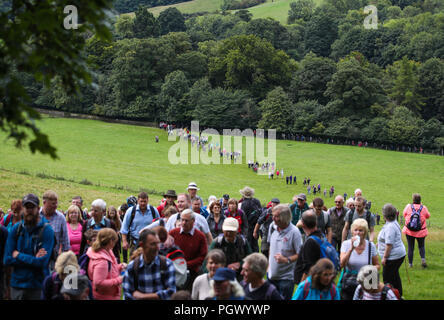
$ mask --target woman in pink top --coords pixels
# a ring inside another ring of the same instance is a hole
[[[402,231],[406,235],[408,244],[408,254],[409,266],[412,267],[415,242],[415,238],[418,243],[419,252],[421,257],[422,263],[422,267],[426,269],[427,265],[425,259],[425,238],[428,234],[426,223],[426,219],[430,219],[430,214],[428,211],[427,207],[421,204],[421,198],[420,194],[413,194],[413,203],[406,206],[403,213],[405,220],[405,225]],[[417,231],[414,231],[408,228],[412,215],[412,206],[416,212],[421,209],[420,214],[420,219],[421,229]]]
[[[96,240],[88,250],[87,254],[89,257],[88,274],[92,282],[94,300],[120,300],[121,296],[121,286],[123,278],[120,274],[122,271],[126,269],[126,263],[118,264],[114,254],[112,250],[118,239],[117,233],[112,228],[103,228],[98,232]]]
[[[66,217],[68,234],[70,242],[71,250],[75,253],[78,258],[80,254],[80,248],[82,237],[82,229],[83,231],[82,223],[82,219],[81,212],[78,206],[72,204],[67,211]]]

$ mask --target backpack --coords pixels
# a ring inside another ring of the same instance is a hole
[[[89,256],[85,253],[86,254],[81,255],[78,260],[78,263],[80,267],[81,272],[83,272],[87,275],[88,279],[92,280],[89,275],[88,270],[88,268],[90,260]],[[108,274],[111,270],[111,263],[110,261],[106,261],[108,262]]]
[[[187,263],[186,261],[184,252],[177,247],[173,247],[170,252],[167,253],[165,257],[171,260],[173,263],[175,270],[175,279],[176,287],[180,288],[184,286],[186,283],[188,278],[188,274]]]
[[[312,235],[308,237],[313,239],[319,244],[321,253],[321,257],[319,258],[326,258],[330,259],[333,263],[336,270],[339,271],[340,269],[340,263],[338,254],[335,248],[329,243],[325,237],[320,238],[316,236]]]
[[[381,299],[379,300],[386,300],[387,295],[389,290],[392,290],[394,294],[398,300],[404,300],[400,294],[398,289],[394,288],[390,283],[385,283],[383,289],[381,293]],[[360,286],[358,294],[359,295],[359,299],[362,300],[363,296],[363,290],[362,286]]]
[[[42,246],[43,238],[43,233],[45,229],[49,224],[50,227],[50,224],[45,222],[36,235],[35,233],[31,236],[32,240],[33,245],[34,244],[33,253],[35,256]],[[58,255],[55,248],[55,244],[58,243],[54,232],[54,244],[49,261],[55,261]],[[15,238],[16,243],[18,239],[23,233],[23,223],[20,222],[20,223],[17,229],[15,237]]]
[[[311,284],[308,280],[305,280],[305,282],[303,290],[303,299],[304,301],[307,297],[308,296]],[[335,298],[336,294],[336,287],[334,283],[332,283],[330,289],[330,295],[332,300]],[[321,300],[322,298],[322,292],[321,294]]]
[[[8,215],[4,216],[4,218],[2,222],[3,222],[3,226],[8,227],[9,224],[12,220],[13,214],[6,214]]]
[[[412,210],[410,220],[408,224],[406,226],[409,230],[414,231],[418,231],[422,229],[422,225],[420,217],[420,214],[423,208],[423,206],[421,205],[418,211],[416,211],[413,204],[411,206]]]

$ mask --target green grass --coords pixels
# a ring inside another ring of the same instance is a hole
[[[193,1],[184,2],[171,5],[163,6],[159,6],[148,9],[153,15],[157,17],[160,13],[168,8],[173,7],[177,8],[179,10],[183,13],[209,12],[220,11],[223,0],[191,0]],[[131,16],[134,16],[134,13],[127,13]]]
[[[269,180],[267,176],[255,175],[245,164],[215,165],[173,165],[168,160],[168,151],[176,142],[169,142],[165,131],[153,128],[108,123],[93,120],[45,118],[37,124],[50,138],[51,143],[56,146],[60,160],[54,161],[40,154],[32,155],[28,149],[17,150],[9,140],[0,146],[0,208],[8,208],[12,200],[32,191],[41,196],[45,190],[52,189],[58,193],[60,206],[63,210],[67,209],[73,195],[82,195],[87,207],[95,198],[102,198],[110,205],[118,206],[131,194],[136,194],[139,189],[148,190],[151,205],[157,205],[163,192],[169,189],[175,189],[177,193],[185,192],[189,181],[195,181],[200,189],[199,193],[205,200],[213,194],[219,197],[226,193],[235,198],[240,198],[239,190],[247,185],[255,189],[255,195],[264,204],[274,197],[279,197],[282,203],[290,203],[293,195],[306,191],[301,183],[305,176],[310,176],[313,183],[321,183],[322,189],[335,185],[336,193],[351,195],[356,188],[361,188],[365,197],[372,201],[372,212],[380,212],[383,205],[388,202],[394,204],[401,212],[411,200],[412,193],[418,192],[431,213],[429,235],[426,242],[426,252],[429,268],[421,271],[419,255],[416,249],[414,268],[408,271],[412,285],[408,285],[404,265],[401,270],[406,299],[444,299],[442,291],[444,284],[444,215],[442,211],[444,204],[444,157],[422,154],[415,154],[354,147],[290,141],[277,141],[277,164],[279,169],[284,168],[285,174],[297,174],[298,185],[286,185],[285,179]],[[334,206],[333,198],[325,198],[327,207]],[[155,134],[161,138],[159,143],[155,143]],[[5,134],[0,132],[0,139],[5,139]],[[314,199],[310,194],[308,201]]]

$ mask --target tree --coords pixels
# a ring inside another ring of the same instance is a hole
[[[435,117],[444,123],[444,94],[443,96],[444,88],[444,60],[432,58],[419,66],[418,75],[418,94],[425,98],[425,104],[422,109],[421,112],[422,117],[426,120]]]
[[[416,116],[412,111],[407,108],[403,106],[395,107],[392,118],[388,122],[388,126],[387,126],[389,142],[401,145],[415,145],[419,144],[419,139],[421,135],[421,129],[424,125],[424,121]]]
[[[297,133],[301,133],[308,134],[312,128],[314,128],[319,121],[319,116],[323,107],[317,101],[309,100],[303,100],[295,104],[294,109],[294,116],[295,114],[294,122],[293,131]]]
[[[160,35],[164,35],[170,32],[179,32],[186,31],[185,19],[180,11],[176,7],[171,7],[161,12],[157,20],[160,28]]]
[[[245,9],[242,9],[235,12],[235,16],[237,16],[242,20],[246,22],[248,22],[252,20],[253,14],[249,11]]]
[[[47,0],[34,1],[16,0],[13,6],[4,8],[0,15],[0,54],[1,58],[0,63],[0,128],[8,133],[8,137],[13,139],[18,147],[22,146],[31,133],[32,137],[28,144],[32,153],[39,152],[50,155],[53,159],[57,158],[56,148],[50,144],[48,136],[40,131],[35,123],[40,117],[39,113],[32,108],[32,103],[22,84],[14,73],[13,68],[31,74],[38,83],[42,83],[49,88],[51,79],[57,76],[60,78],[62,88],[70,95],[75,94],[81,83],[91,83],[91,75],[85,63],[84,57],[81,53],[85,44],[85,33],[90,32],[94,33],[101,39],[111,39],[108,19],[111,2],[101,0],[79,0],[75,1],[59,0],[55,6],[53,1]],[[82,22],[77,29],[64,29],[64,20],[68,21],[73,15],[73,11],[68,15],[63,13],[64,6],[74,4],[81,15]]]
[[[121,38],[133,38],[134,36],[134,19],[128,15],[122,15],[120,16],[119,16],[115,24],[117,35]]]
[[[261,119],[258,124],[258,128],[269,129],[274,129],[278,132],[288,132],[292,129],[294,116],[293,111],[293,106],[291,101],[287,94],[282,87],[277,87],[268,93],[266,99],[262,100],[259,105],[262,115]]]
[[[158,101],[162,112],[162,119],[163,119],[169,122],[177,122],[183,120],[186,116],[188,110],[187,109],[188,106],[184,98],[185,94],[189,92],[189,86],[188,81],[185,75],[182,71],[174,71],[167,75],[163,84],[160,92]]]
[[[158,37],[160,34],[160,28],[158,22],[152,13],[148,11],[147,7],[140,6],[135,13],[135,16],[133,24],[133,32],[135,37],[140,39],[144,38],[153,37]]]
[[[315,6],[315,4],[313,0],[296,0],[298,1],[291,2],[290,5],[290,9],[288,13],[287,23],[292,24],[296,22],[296,21],[300,19],[304,21],[309,21],[312,17]]]

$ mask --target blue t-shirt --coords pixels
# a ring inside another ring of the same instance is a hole
[[[127,212],[124,217],[120,232],[126,235],[131,235],[132,238],[135,239],[134,242],[139,238],[139,232],[144,228],[153,222],[154,218],[159,218],[159,214],[156,208],[152,207],[154,213],[150,210],[150,205],[147,206],[147,210],[143,213],[141,211],[138,204],[136,207],[136,213],[133,221],[131,225],[130,230],[128,230],[132,212],[133,208],[127,210]]]

